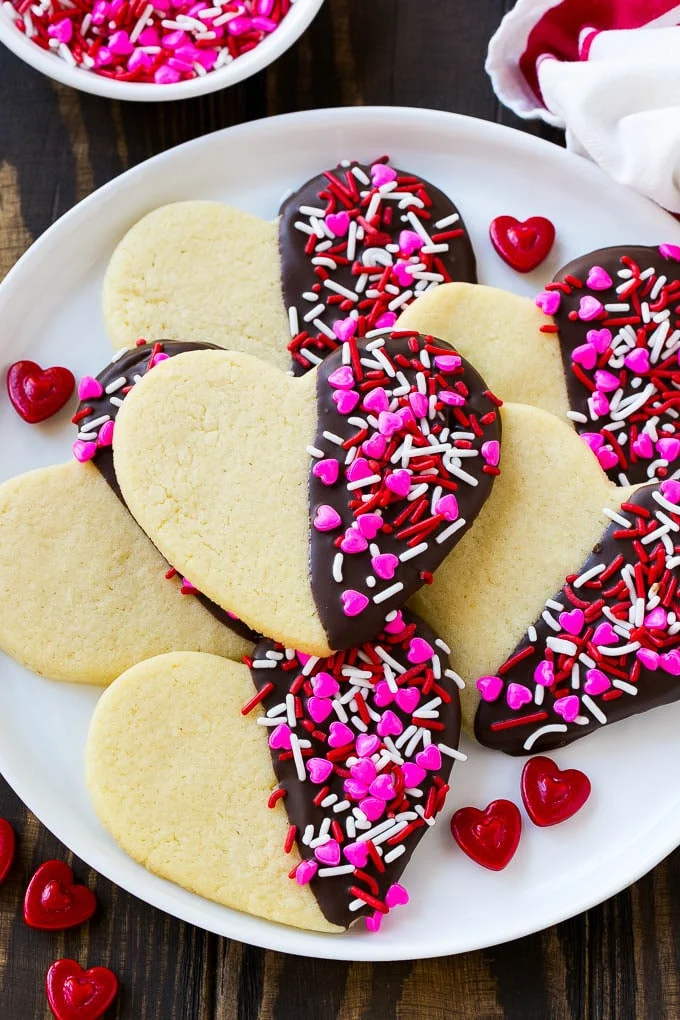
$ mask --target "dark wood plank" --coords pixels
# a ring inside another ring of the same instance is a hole
[[[35,867],[49,857],[73,860],[0,780],[0,813],[13,823],[19,836],[18,860],[0,894],[0,1020],[39,1020],[48,1014],[42,985],[51,960],[69,954],[84,964],[109,964],[121,979],[121,994],[109,1016],[129,1020],[442,1020],[636,1020],[680,1017],[680,851],[614,900],[553,928],[501,947],[439,960],[374,965],[307,960],[264,951],[208,935],[148,907],[74,861],[76,876],[96,890],[100,908],[89,926],[64,935],[32,932],[21,921],[22,892]],[[440,108],[510,124],[559,141],[559,135],[538,122],[523,124],[498,105],[483,70],[486,43],[513,0],[429,0],[428,4],[393,0],[328,0],[310,30],[275,66],[230,90],[189,102],[163,105],[119,104],[76,93],[48,81],[0,49],[0,277],[50,223],[79,199],[129,167],[173,145],[217,128],[276,113],[335,105],[396,104]]]

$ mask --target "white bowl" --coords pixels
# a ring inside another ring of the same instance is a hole
[[[238,57],[230,64],[193,79],[172,84],[163,84],[117,81],[79,67],[73,67],[61,58],[35,44],[16,28],[11,18],[5,11],[0,0],[0,41],[25,62],[56,81],[88,93],[113,99],[152,102],[186,99],[220,90],[253,75],[277,59],[296,41],[309,25],[322,5],[323,0],[296,0],[278,27],[255,48]]]

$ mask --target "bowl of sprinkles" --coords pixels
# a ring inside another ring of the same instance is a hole
[[[98,96],[136,101],[157,101],[185,99],[222,89],[251,76],[273,62],[299,38],[318,12],[323,0],[4,0],[0,5],[0,41],[26,63],[59,82]]]

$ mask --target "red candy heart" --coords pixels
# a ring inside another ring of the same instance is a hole
[[[46,990],[49,1006],[57,1020],[96,1020],[104,1014],[116,996],[118,984],[115,974],[107,968],[95,967],[85,971],[76,961],[69,959],[62,959],[52,964],[47,973],[46,982]]]
[[[11,825],[4,819],[0,818],[0,884],[4,881],[11,867],[13,861],[15,850],[15,836]]]
[[[37,363],[30,361],[19,361],[10,366],[7,375],[7,388],[10,400],[18,414],[28,423],[38,423],[57,413],[68,401],[75,387],[74,375],[67,369],[55,366],[43,370]]]
[[[533,270],[546,258],[552,247],[555,237],[555,229],[551,221],[544,217],[538,216],[531,217],[522,222],[511,216],[503,215],[492,220],[489,231],[491,241],[495,249],[502,259],[518,272],[527,273]]]
[[[91,918],[96,908],[96,899],[92,891],[85,886],[73,883],[73,871],[64,862],[53,860],[44,863],[39,867],[29,882],[24,899],[24,920],[30,927],[43,930],[60,930],[76,926]]]
[[[499,871],[505,868],[515,854],[521,836],[521,818],[519,810],[514,803],[504,799],[499,799],[490,803],[486,809],[480,810],[474,807],[464,807],[454,813],[451,820],[451,831],[456,842],[466,855],[479,864],[491,870]]]
[[[584,773],[577,769],[561,770],[553,760],[544,756],[536,756],[527,761],[523,769],[521,780],[521,793],[523,802],[530,819],[538,826],[544,827],[557,824],[566,820],[578,812],[587,800],[591,791],[591,783]]]

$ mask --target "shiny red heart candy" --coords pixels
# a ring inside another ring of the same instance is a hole
[[[54,415],[67,403],[75,387],[75,378],[68,369],[56,366],[43,370],[37,363],[30,361],[19,361],[10,366],[7,375],[7,388],[10,400],[18,414],[27,422],[32,424],[40,422]]]
[[[504,799],[492,801],[483,811],[473,807],[464,807],[455,812],[451,820],[451,831],[456,842],[466,855],[479,864],[491,870],[500,871],[507,866],[517,850],[521,834],[521,818],[519,810],[514,803]]]
[[[525,273],[532,271],[546,258],[552,247],[555,237],[555,228],[551,221],[544,217],[538,216],[531,217],[522,222],[511,216],[503,215],[495,218],[490,225],[489,232],[491,241],[495,249],[502,259],[518,272]]]
[[[573,816],[586,803],[591,791],[591,785],[587,776],[578,769],[561,770],[553,760],[545,756],[535,756],[526,762],[522,772],[521,783],[521,793],[523,802],[530,819],[538,826],[543,827],[558,824]]]
[[[49,1005],[57,1020],[96,1020],[104,1014],[116,996],[118,984],[115,974],[107,968],[95,967],[85,971],[75,960],[63,959],[52,964],[48,971],[46,979],[46,992]]]
[[[73,871],[64,862],[53,860],[42,864],[31,878],[25,894],[23,911],[26,924],[33,928],[44,930],[60,930],[76,926],[91,918],[96,908],[96,899],[94,894],[88,887],[73,883]]]
[[[0,884],[5,880],[13,862],[15,850],[15,837],[13,829],[9,822],[4,819],[0,818]]]

